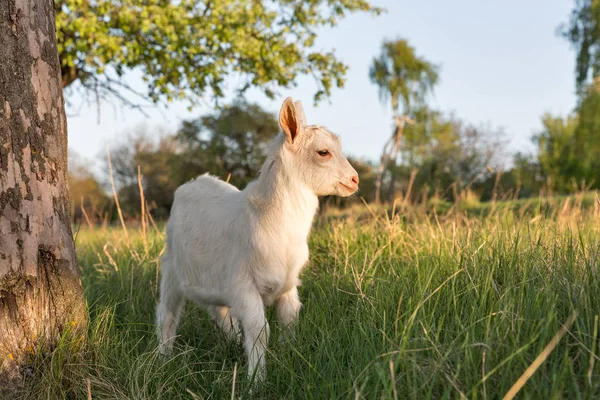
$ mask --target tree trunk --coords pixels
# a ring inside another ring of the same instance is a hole
[[[0,381],[19,379],[31,360],[32,352],[40,349],[51,350],[58,336],[68,330],[78,331],[86,325],[86,313],[69,216],[69,195],[67,185],[67,133],[61,82],[61,72],[57,51],[53,0],[1,0],[0,6]]]
[[[393,203],[395,195],[395,190],[396,178],[397,178],[396,174],[394,170],[391,170],[390,182],[387,194],[387,202],[389,203]]]
[[[375,198],[374,200],[375,204],[379,204],[380,200],[381,188],[386,167],[389,161],[390,155],[390,150],[389,148],[392,144],[392,137],[385,144],[377,171],[375,183]]]
[[[400,117],[394,115],[395,126],[393,134],[384,147],[381,158],[379,168],[378,166],[375,183],[375,202],[377,205],[380,201],[381,191],[384,175],[388,165],[392,158],[396,156],[400,148],[403,132],[404,123],[407,118],[406,116]]]

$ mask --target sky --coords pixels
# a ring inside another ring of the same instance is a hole
[[[575,105],[574,53],[567,42],[556,34],[557,27],[567,20],[574,3],[570,1],[544,0],[465,1],[427,0],[372,0],[372,4],[386,8],[388,12],[378,17],[358,14],[345,18],[336,28],[321,29],[316,47],[325,50],[335,48],[337,57],[350,66],[343,89],[334,88],[331,97],[314,106],[312,100],[317,88],[312,78],[301,77],[296,88],[281,89],[276,100],[269,100],[257,90],[249,91],[247,99],[276,114],[285,97],[303,101],[308,123],[324,125],[341,136],[343,148],[348,155],[377,160],[384,143],[391,132],[391,113],[389,104],[382,104],[379,100],[377,87],[370,82],[368,72],[371,61],[379,52],[383,39],[405,38],[426,59],[441,66],[440,81],[430,102],[430,106],[474,124],[487,124],[505,130],[509,151],[534,151],[530,137],[541,128],[540,117],[545,112],[563,115],[570,113]],[[167,109],[151,110],[149,117],[127,108],[106,103],[86,106],[74,95],[67,107],[69,148],[94,164],[105,151],[107,143],[112,143],[144,124],[148,131],[175,131],[182,120],[194,118],[213,111],[206,105],[188,112],[188,102],[173,102]],[[135,87],[143,87],[138,74],[131,74],[129,83]]]

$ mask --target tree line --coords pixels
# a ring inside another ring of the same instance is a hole
[[[574,193],[583,190],[597,189],[600,181],[600,96],[595,88],[590,88],[573,114],[563,117],[546,114],[541,117],[541,129],[530,138],[538,150],[533,154],[508,154],[506,147],[507,139],[504,130],[485,124],[475,125],[454,115],[431,109],[425,104],[413,107],[408,122],[393,122],[392,133],[379,164],[367,159],[349,156],[349,160],[359,173],[361,180],[359,195],[349,199],[335,199],[336,205],[342,206],[361,201],[390,203],[407,195],[410,202],[423,202],[433,199],[453,202],[466,196],[475,201],[483,201]],[[193,120],[183,121],[175,132],[155,132],[142,125],[110,146],[111,164],[110,168],[105,154],[101,155],[101,174],[94,174],[85,162],[72,155],[69,175],[74,219],[86,218],[93,223],[113,221],[117,215],[112,201],[109,171],[111,167],[121,207],[126,215],[136,216],[140,209],[140,192],[138,178],[138,165],[141,173],[144,195],[154,217],[167,218],[177,186],[204,173],[210,173],[242,188],[257,176],[266,155],[268,142],[280,132],[276,116],[257,105],[238,99],[233,104]]]
[[[600,99],[597,82],[590,80],[580,92],[579,101],[573,113],[564,117],[547,114],[540,117],[541,129],[531,137],[536,153],[508,155],[506,148],[507,139],[504,130],[484,124],[476,125],[428,106],[428,95],[434,91],[440,72],[438,67],[416,54],[416,50],[404,39],[384,41],[380,53],[372,62],[369,78],[379,87],[381,103],[392,106],[391,134],[385,145],[378,163],[363,158],[349,157],[361,177],[360,195],[351,199],[335,200],[338,207],[359,201],[390,203],[399,198],[415,202],[425,202],[432,199],[452,202],[465,198],[475,201],[523,198],[542,195],[563,194],[598,188],[600,160]],[[175,189],[183,183],[203,173],[216,175],[241,188],[256,177],[266,155],[267,143],[280,131],[275,115],[240,98],[231,104],[196,119],[183,121],[175,132],[163,133],[149,131],[142,126],[111,146],[111,169],[102,155],[103,174],[96,176],[73,156],[69,176],[73,202],[72,209],[74,217],[108,222],[116,218],[116,211],[108,193],[110,189],[108,171],[112,170],[121,205],[125,214],[135,216],[140,210],[140,183],[138,179],[138,167],[141,173],[144,195],[153,214],[160,219],[168,216]]]
[[[213,19],[221,21],[226,10],[209,1],[201,7],[195,1],[171,3],[162,8],[151,2],[140,7],[126,0],[117,6],[109,1],[86,3],[81,7],[71,0],[56,1],[58,42],[63,86],[70,91],[79,90],[95,98],[117,101],[133,107],[140,107],[136,101],[163,102],[184,97],[193,105],[197,99],[209,94],[218,105],[224,94],[222,87],[231,72],[226,66],[235,65],[250,81],[238,90],[239,100],[197,120],[183,121],[179,129],[154,140],[156,132],[145,131],[143,127],[112,147],[114,177],[123,209],[130,215],[139,210],[138,164],[142,173],[145,196],[156,216],[167,217],[175,187],[206,171],[242,188],[257,175],[268,140],[278,132],[277,119],[258,105],[244,103],[243,94],[248,87],[258,86],[270,97],[274,96],[274,87],[288,87],[303,70],[311,70],[318,81],[315,100],[330,93],[333,84],[342,86],[347,66],[341,64],[332,53],[310,53],[315,35],[312,27],[336,22],[348,12],[365,11],[376,14],[384,11],[361,0],[355,0],[315,11],[319,2],[291,8],[284,2],[278,14],[259,16],[246,10],[228,16],[229,24],[216,31],[209,44],[203,32]],[[409,195],[411,201],[424,201],[431,198],[453,201],[467,195],[479,201],[569,193],[598,187],[600,140],[598,110],[600,84],[596,79],[600,57],[598,47],[600,11],[596,1],[584,0],[576,2],[569,21],[558,32],[572,44],[577,53],[576,84],[579,100],[572,113],[565,116],[541,115],[541,129],[530,138],[537,149],[533,154],[506,154],[506,134],[499,128],[474,124],[430,107],[428,103],[442,72],[439,67],[422,56],[405,39],[385,40],[378,55],[371,62],[369,80],[378,87],[381,103],[392,110],[391,132],[379,160],[351,159],[361,175],[360,197],[369,202],[390,202]],[[112,219],[115,215],[109,199],[106,173],[96,176],[75,163],[69,174],[73,197],[72,211],[77,219],[88,208],[92,219]],[[134,93],[121,78],[131,68],[141,69],[148,84],[148,93]],[[281,32],[246,24],[254,19],[269,18],[270,26],[296,30],[296,46],[283,41]],[[206,50],[220,48],[221,53],[208,57]],[[226,28],[246,34],[231,37]],[[261,1],[253,5],[266,12]],[[172,35],[183,30],[190,35]],[[137,18],[139,12],[149,18]]]
[[[110,193],[112,189],[110,170],[122,210],[126,215],[135,216],[140,212],[140,178],[148,208],[156,218],[168,218],[174,192],[179,185],[204,173],[215,175],[241,188],[257,177],[268,150],[267,144],[280,130],[275,115],[263,109],[259,105],[239,100],[229,106],[193,120],[183,121],[177,130],[169,133],[152,131],[143,126],[110,144],[110,166],[106,154],[100,154],[101,173],[96,175],[88,167],[89,163],[72,154],[69,175],[74,219],[86,218],[92,223],[109,222],[117,217]],[[414,113],[419,122],[405,127],[402,145],[397,157],[390,160],[383,173],[382,185],[378,185],[378,165],[371,160],[349,156],[350,161],[362,178],[358,196],[346,199],[323,199],[342,207],[355,202],[377,202],[377,188],[381,193],[381,200],[387,202],[409,194],[411,202],[426,201],[432,198],[453,201],[466,191],[480,194],[483,200],[492,199],[495,179],[501,168],[505,155],[503,151],[505,140],[503,131],[486,125],[473,125],[458,118],[423,106]]]

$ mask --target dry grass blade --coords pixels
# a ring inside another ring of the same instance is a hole
[[[127,230],[120,205],[116,191],[114,180],[112,165],[110,155],[109,145],[107,143],[107,157],[109,169],[109,173],[113,194],[114,199],[117,207],[118,213],[123,230],[127,241],[129,240],[129,238]]]
[[[186,388],[186,392],[187,392],[191,395],[194,400],[200,400],[201,398],[196,394],[189,389]]]
[[[556,346],[567,332],[575,320],[578,314],[576,310],[575,310],[565,323],[548,344],[525,371],[506,394],[503,398],[503,400],[512,400],[516,395],[546,359],[552,352]]]
[[[482,378],[485,378],[486,374],[486,349],[483,349],[482,356]],[[484,400],[487,400],[487,392],[486,383],[484,379],[483,382],[483,396]]]
[[[395,370],[393,360],[390,360],[389,364],[390,374],[392,386],[393,396],[394,400],[396,400],[398,399],[398,395],[396,386],[395,375]]]
[[[237,363],[235,363],[234,366],[233,376],[232,389],[231,396],[231,400],[234,400],[235,398],[236,376],[237,378]]]
[[[375,213],[371,207],[363,197],[360,197],[360,198],[362,202],[365,206],[366,208],[369,212],[374,220],[377,221],[378,219],[377,215]]]
[[[415,180],[416,177],[419,170],[418,168],[413,168],[411,171],[407,190],[403,200],[402,206],[404,210],[408,205],[407,202],[410,202],[410,199],[412,190]]]
[[[138,186],[140,195],[141,209],[141,213],[142,235],[143,242],[144,244],[145,254],[148,255],[147,231],[146,223],[146,219],[145,200],[142,182],[141,168],[138,163],[138,172],[137,176],[138,180]]]
[[[161,231],[158,227],[155,221],[147,207],[146,208],[146,214],[152,225],[155,231],[162,240],[164,237],[163,233]]]
[[[598,322],[599,316],[595,314],[594,321],[594,326],[593,331],[591,355],[588,369],[587,374],[588,382],[591,387],[592,385],[592,375],[595,363],[595,354],[596,346],[598,335]]]
[[[115,271],[119,271],[118,265],[117,264],[111,255],[108,250],[108,246],[110,245],[111,246],[116,250],[115,246],[108,242],[104,244],[103,249],[104,252],[108,259],[110,264],[114,267]]]
[[[81,200],[80,207],[83,215],[90,229],[94,228],[93,227],[90,219],[88,215],[84,206],[84,198],[85,197],[81,196]]]

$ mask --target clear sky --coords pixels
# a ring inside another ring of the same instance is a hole
[[[341,135],[346,153],[375,160],[391,130],[391,111],[379,102],[377,88],[369,82],[368,71],[372,59],[379,52],[382,39],[405,38],[417,49],[418,54],[441,66],[441,80],[431,101],[432,107],[449,112],[473,124],[486,123],[505,129],[511,150],[533,150],[529,137],[540,128],[540,116],[546,111],[563,115],[571,112],[575,104],[574,83],[574,54],[568,43],[556,35],[557,26],[568,18],[573,2],[562,0],[506,0],[502,1],[462,0],[418,0],[372,0],[373,4],[387,8],[388,12],[380,17],[353,15],[342,21],[337,27],[321,31],[317,44],[324,49],[335,48],[339,58],[350,66],[345,87],[334,91],[331,98],[322,102],[315,108],[312,101],[316,88],[312,78],[301,78],[296,88],[280,91],[280,98],[270,101],[256,91],[249,92],[248,99],[275,113],[286,95],[303,101],[309,123],[322,124]],[[102,103],[99,119],[96,106],[67,107],[69,136],[69,147],[93,162],[107,144],[144,123],[150,130],[175,130],[182,119],[193,118],[211,110],[206,106],[187,112],[187,102],[173,104],[161,112],[150,109],[150,117],[125,108]],[[141,80],[132,74],[131,85],[141,87]],[[71,100],[75,105],[80,101],[72,96]]]

